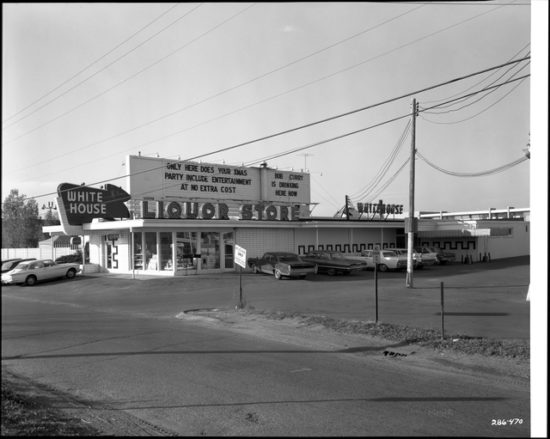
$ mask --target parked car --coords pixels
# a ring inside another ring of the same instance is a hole
[[[422,269],[424,265],[423,261],[423,257],[421,253],[418,252],[413,249],[413,268],[416,269]],[[408,255],[408,250],[405,248],[395,248],[391,250],[393,250],[399,254],[405,256],[405,257],[407,261]]]
[[[305,261],[316,264],[320,273],[326,273],[330,275],[341,274],[349,274],[353,272],[366,269],[366,262],[357,260],[344,256],[341,252],[317,250],[308,253],[301,258]]]
[[[35,258],[29,258],[25,259],[21,258],[17,258],[13,259],[9,259],[5,261],[2,261],[1,266],[1,273],[4,273],[9,271],[16,267],[19,263],[27,261],[35,260]]]
[[[66,277],[70,279],[75,277],[80,270],[80,265],[77,263],[63,263],[59,264],[49,259],[38,260],[30,261],[18,264],[15,268],[1,275],[2,284],[24,284],[30,286],[35,285],[37,282],[50,279]]]
[[[267,252],[260,258],[248,258],[248,264],[252,269],[254,273],[265,273],[274,275],[276,279],[280,279],[284,277],[295,278],[304,278],[308,275],[317,273],[317,266],[315,263],[305,262],[296,254],[288,252]]]
[[[353,258],[366,262],[368,268],[374,269],[375,265],[374,260],[376,255],[378,254],[378,264],[376,264],[377,269],[384,272],[388,270],[399,270],[406,269],[407,265],[407,257],[398,253],[392,249],[385,249],[383,250],[362,250],[360,256],[354,256]]]
[[[436,248],[430,247],[430,250],[436,253],[436,263],[441,265],[445,265],[445,264],[454,262],[456,258],[455,254],[450,252],[446,252],[440,248]]]
[[[60,256],[55,259],[56,264],[57,263],[78,263],[82,264],[82,252],[79,251],[79,252],[67,255]]]
[[[424,246],[422,247],[415,247],[414,250],[422,255],[422,261],[424,265],[432,265],[436,264],[437,260],[437,252],[431,250],[430,248]]]

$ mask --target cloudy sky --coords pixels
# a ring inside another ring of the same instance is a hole
[[[437,85],[532,55],[536,45],[531,38],[533,6],[526,0],[497,0],[479,3],[404,2],[238,3],[3,3],[2,199],[14,188],[42,204],[53,200],[59,182],[94,184],[107,181],[124,187],[125,157],[129,154],[187,159],[198,157],[204,162],[255,165],[265,160],[272,168],[310,171],[314,215],[332,215],[342,206],[346,194],[355,202],[383,201],[408,206],[408,193],[412,98],[417,98],[420,112],[416,121],[416,210],[455,211],[530,206],[530,160],[520,161],[530,140],[530,98],[534,79],[529,59],[441,86]],[[351,112],[353,113],[282,135],[278,133]],[[271,136],[275,136],[223,152],[217,150]],[[498,172],[475,176],[511,164]]]

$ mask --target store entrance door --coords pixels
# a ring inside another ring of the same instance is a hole
[[[220,269],[221,256],[220,245],[220,232],[201,232],[201,271],[216,270]]]
[[[197,232],[176,232],[175,248],[176,270],[175,269],[176,275],[181,275],[196,274],[198,270],[198,265],[200,257],[197,252]]]

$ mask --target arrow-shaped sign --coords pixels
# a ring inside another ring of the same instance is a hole
[[[123,218],[129,218],[130,214],[124,202],[130,200],[131,196],[121,188],[107,183],[104,189],[93,188],[69,183],[63,183],[58,186],[57,191],[63,202],[63,207],[70,225],[80,225],[91,222],[93,218],[102,218],[106,219]]]

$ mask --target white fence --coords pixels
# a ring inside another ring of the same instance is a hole
[[[52,259],[54,260],[58,257],[75,253],[76,251],[66,247],[55,248],[47,247],[40,248],[1,248],[1,260],[4,261],[8,259],[22,258],[23,259],[27,258],[44,259]]]

